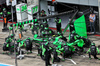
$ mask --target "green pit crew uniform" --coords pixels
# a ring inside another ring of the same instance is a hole
[[[32,25],[31,30],[32,28],[32,33],[33,35],[38,34],[38,32],[39,28],[40,28],[38,23],[34,23],[36,24]],[[33,32],[36,31],[36,33]]]
[[[0,15],[3,15],[3,31],[7,31],[9,29],[7,28],[8,22],[8,15],[12,13],[8,12],[7,11],[5,7],[3,10],[3,12],[0,12]]]
[[[59,18],[57,18],[55,19],[57,31],[58,32],[62,33],[61,24],[61,19]]]
[[[89,59],[91,59],[91,55],[94,56],[95,59],[100,59],[95,55],[99,54],[99,49],[94,45],[96,44],[92,43],[91,46],[87,52],[89,55]]]

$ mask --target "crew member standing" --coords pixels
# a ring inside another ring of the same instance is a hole
[[[61,24],[61,19],[57,17],[55,19],[57,31],[58,32],[62,33]]]
[[[95,24],[96,16],[93,12],[92,10],[91,13],[89,17],[90,25],[91,33],[93,30],[94,28],[94,35],[96,33],[95,30]],[[93,26],[93,29],[92,28]]]
[[[46,13],[43,9],[41,12],[41,17],[45,17],[46,15]],[[44,19],[43,18],[43,22],[48,20]]]
[[[3,8],[3,12],[0,12],[0,15],[4,16],[3,17],[3,27],[2,31],[4,32],[9,30],[7,26],[8,22],[8,14],[12,14],[9,12],[7,12],[6,8]]]
[[[45,54],[45,66],[51,66],[50,62],[51,54],[51,48],[46,45],[45,48],[46,49]]]

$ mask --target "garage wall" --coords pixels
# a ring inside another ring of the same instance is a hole
[[[62,2],[62,3],[80,4],[80,5],[98,6],[98,0],[57,0],[58,2]],[[70,15],[62,15],[62,16],[59,16],[59,18],[61,18],[62,19],[62,28],[64,29],[67,24],[69,20]],[[49,8],[47,7],[48,6],[46,2],[46,0],[41,0],[40,4],[41,3],[41,10],[44,9],[47,12],[47,15],[48,15],[48,10],[47,9]],[[47,22],[49,23],[49,27],[56,27],[56,23],[54,22],[54,19],[52,19]],[[48,1],[51,1],[51,0],[48,0]],[[46,5],[47,5],[47,6]]]
[[[46,11],[46,15],[48,15],[48,7],[47,0],[41,0],[40,3],[40,10],[45,10]]]
[[[69,21],[69,19],[72,14],[68,15],[63,15],[58,17],[62,19],[61,25],[62,27],[60,28],[64,29],[68,23]],[[49,27],[51,27],[56,28],[56,24],[54,20],[54,17],[53,19],[48,21]]]
[[[100,0],[98,0],[99,6],[99,33],[100,31]]]
[[[98,6],[98,0],[57,0],[55,1],[66,3],[78,4],[83,5],[87,5],[94,6]],[[47,0],[50,1],[52,0]]]
[[[40,3],[38,1],[40,0],[27,0],[28,5],[38,5]]]
[[[0,0],[0,5],[5,3],[7,1],[5,0]]]

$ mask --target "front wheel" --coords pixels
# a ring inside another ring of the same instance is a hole
[[[42,49],[40,47],[38,50],[38,54],[40,54],[41,59],[44,60],[45,60],[45,55],[42,55]]]

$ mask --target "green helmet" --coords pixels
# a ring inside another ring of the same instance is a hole
[[[95,43],[91,43],[91,46],[95,45]]]
[[[45,27],[46,31],[48,28],[49,27]]]
[[[30,37],[26,38],[29,39],[30,39]]]
[[[3,8],[3,11],[6,11],[6,8]]]
[[[58,35],[61,35],[60,31],[59,33],[58,31]]]
[[[17,42],[20,42],[22,40],[18,39]]]
[[[72,33],[75,33],[75,31],[72,31]]]
[[[47,21],[42,22],[45,23],[47,23]]]

